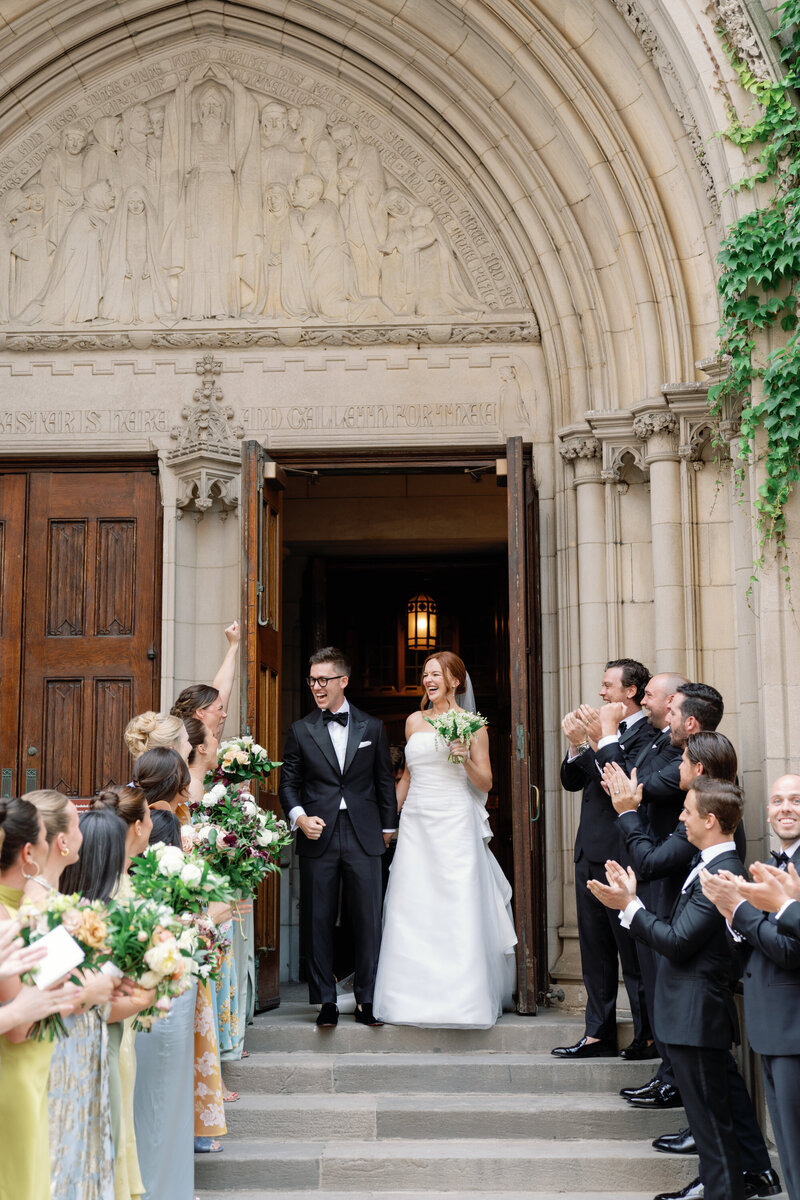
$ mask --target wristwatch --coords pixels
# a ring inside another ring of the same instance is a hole
[[[575,751],[576,755],[585,751],[590,748],[590,743],[588,739],[587,739],[575,747]]]

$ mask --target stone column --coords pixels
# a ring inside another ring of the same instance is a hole
[[[607,657],[606,552],[605,484],[602,476],[601,444],[589,433],[562,435],[561,455],[565,463],[573,467],[573,485],[576,495],[577,547],[577,579],[570,582],[571,599],[578,605],[578,646],[576,655],[580,668],[580,694],[570,698],[569,703],[593,700]],[[578,820],[580,795],[561,791],[562,903],[563,918],[558,933],[562,943],[562,952],[552,969],[553,977],[564,992],[567,1008],[582,1009],[586,1003],[577,933],[572,853]]]
[[[674,414],[665,410],[639,412],[634,421],[634,432],[645,444],[644,461],[650,472],[653,579],[655,670],[685,671],[686,628],[682,536],[680,461],[678,453],[678,422]]]

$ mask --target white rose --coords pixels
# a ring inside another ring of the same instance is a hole
[[[188,862],[182,868],[180,872],[181,881],[188,886],[192,887],[199,883],[202,877],[203,872],[202,867],[194,863]]]
[[[243,814],[247,817],[252,818],[257,814],[258,808],[252,799],[244,801],[241,806]]]
[[[144,960],[151,970],[162,976],[171,975],[184,971],[183,964],[184,960],[178,945],[174,938],[170,937],[148,950],[144,956]]]
[[[254,738],[250,735],[244,735],[239,739],[242,745],[246,746],[254,744],[253,743]]]
[[[150,970],[143,973],[139,980],[139,984],[142,988],[147,989],[156,988],[161,981],[161,976],[154,971]]]
[[[262,847],[270,845],[273,841],[277,840],[276,834],[272,830],[266,829],[258,834],[256,838],[257,844]]]
[[[253,755],[266,755],[266,752],[262,746],[256,743],[254,743],[251,748]]]
[[[165,846],[158,856],[159,862],[159,872],[167,876],[171,876],[180,873],[184,864],[184,855],[182,850],[176,847],[170,846]]]

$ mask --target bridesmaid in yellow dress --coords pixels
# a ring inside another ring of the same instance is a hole
[[[50,1166],[48,1112],[48,1076],[54,1044],[51,1040],[25,1040],[30,1028],[25,1024],[0,1037],[0,1122],[5,1146],[14,1148],[12,1153],[4,1152],[0,1183],[0,1200],[50,1200]],[[23,799],[0,800],[0,920],[16,917],[26,881],[34,879],[47,858],[48,848],[45,826],[34,805]],[[18,979],[0,981],[0,1003],[12,1000],[22,987]]]

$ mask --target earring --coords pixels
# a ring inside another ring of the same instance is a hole
[[[62,857],[66,857],[68,856],[70,852],[68,848],[63,848],[65,849],[61,849],[60,853]]]
[[[39,873],[38,868],[33,875],[29,875],[25,873],[24,868],[22,871],[23,876],[26,880],[35,879]]]

